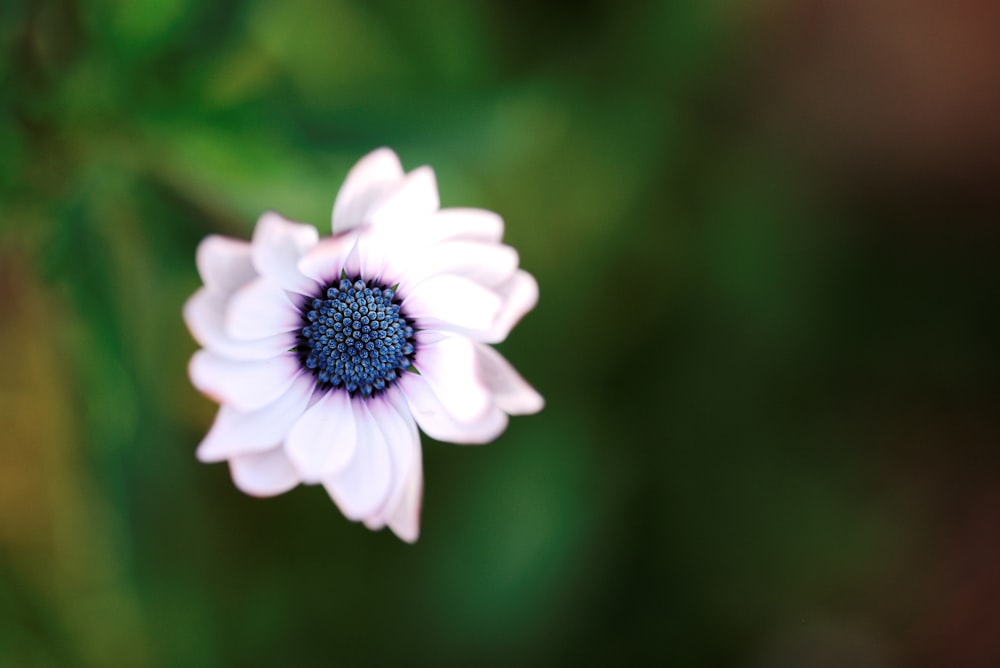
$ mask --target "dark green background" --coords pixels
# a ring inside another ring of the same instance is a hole
[[[609,665],[840,667],[1000,665],[1000,239],[997,211],[1000,99],[1000,18],[987,2],[801,2],[350,2],[9,0],[0,11],[0,666]],[[180,319],[181,304],[198,286],[193,249],[210,232],[248,238],[257,215],[269,208],[327,230],[332,200],[349,166],[381,144],[395,148],[407,168],[434,165],[444,205],[495,209],[541,288],[540,303],[500,348],[548,400],[541,415],[514,419],[505,435],[485,448],[425,442],[426,489],[421,540],[414,547],[346,522],[320,487],[261,501],[235,491],[224,465],[202,466],[192,456],[215,408],[188,385],[185,363],[196,347]]]

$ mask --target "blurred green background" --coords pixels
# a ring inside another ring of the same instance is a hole
[[[981,0],[705,1],[468,2],[5,0],[0,15],[0,666],[26,666],[637,665],[778,667],[1000,666],[1000,123],[1000,10]],[[542,287],[539,306],[500,348],[548,400],[543,414],[515,419],[500,440],[481,449],[426,442],[423,535],[415,547],[347,522],[318,487],[263,501],[240,495],[223,465],[201,466],[192,455],[216,408],[188,385],[185,363],[196,347],[180,319],[181,305],[197,286],[194,246],[210,232],[248,238],[257,216],[268,208],[327,230],[332,200],[350,165],[382,144],[396,148],[406,167],[435,166],[444,206],[481,206],[504,214],[508,239]]]

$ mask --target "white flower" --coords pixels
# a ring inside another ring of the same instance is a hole
[[[191,359],[188,372],[195,387],[221,404],[215,422],[196,452],[202,462],[228,461],[236,487],[257,497],[281,494],[300,484],[322,484],[346,517],[376,530],[388,525],[401,539],[412,542],[418,537],[423,477],[418,427],[435,439],[460,443],[486,443],[505,430],[509,415],[539,412],[544,401],[489,344],[503,341],[514,325],[537,302],[537,283],[519,267],[516,251],[500,243],[504,224],[497,214],[477,209],[440,209],[436,181],[429,166],[405,174],[394,152],[382,148],[366,156],[350,171],[333,205],[333,236],[320,238],[315,228],[266,213],[258,221],[251,243],[212,235],[199,244],[196,263],[204,285],[185,303],[184,318],[195,339],[203,346]]]

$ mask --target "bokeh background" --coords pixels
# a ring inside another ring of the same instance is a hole
[[[1000,5],[991,0],[820,0],[611,2],[262,0],[4,0],[0,16],[0,666],[26,667],[616,665],[795,667],[1000,666]],[[193,249],[210,232],[247,238],[258,215],[269,208],[327,230],[333,198],[350,164],[381,144],[395,147],[407,168],[434,165],[445,206],[479,206],[503,213],[510,241],[541,284],[541,304],[500,348],[548,399],[543,414],[515,419],[497,443],[463,448],[425,440],[426,488],[422,538],[414,547],[346,522],[319,487],[258,501],[235,491],[224,465],[202,466],[192,456],[215,411],[187,382],[186,361],[196,348],[180,318],[182,303],[198,286]]]

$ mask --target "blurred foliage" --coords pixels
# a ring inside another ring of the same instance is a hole
[[[0,15],[0,344],[6,353],[0,384],[0,666],[576,665],[781,666],[994,665],[1000,658],[1000,607],[979,602],[975,592],[1000,592],[996,514],[1000,312],[994,177],[970,144],[920,168],[885,146],[922,146],[899,116],[900,142],[879,143],[893,127],[866,128],[796,95],[801,90],[841,91],[834,67],[789,36],[810,25],[790,3],[669,2],[601,3],[326,1],[8,0]],[[415,547],[346,522],[318,487],[262,502],[237,493],[224,466],[201,466],[192,454],[215,409],[188,385],[185,363],[196,347],[180,319],[181,304],[198,287],[193,248],[209,232],[244,237],[267,208],[327,229],[332,199],[350,164],[380,144],[396,148],[407,168],[434,165],[445,206],[481,206],[504,214],[508,239],[541,284],[541,303],[500,348],[549,401],[542,415],[514,419],[508,432],[487,448],[426,444],[423,537]],[[829,62],[854,51],[832,36]],[[970,618],[960,629],[939,621]]]

